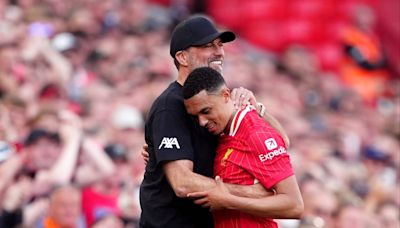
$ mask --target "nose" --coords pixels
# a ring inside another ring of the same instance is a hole
[[[222,45],[215,44],[214,46],[215,54],[217,55],[224,56],[224,49]]]
[[[208,121],[207,119],[200,115],[199,114],[198,119],[200,126],[205,127]]]

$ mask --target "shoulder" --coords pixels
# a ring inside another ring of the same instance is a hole
[[[160,94],[153,103],[150,113],[155,113],[163,111],[170,111],[175,112],[186,113],[186,110],[184,106],[182,90],[181,86],[176,82],[174,82],[169,85],[169,87]]]
[[[245,132],[245,135],[249,136],[250,134],[267,129],[270,127],[267,122],[262,119],[255,110],[250,110],[252,111],[247,112],[243,119],[240,127],[241,127],[240,131],[241,130]]]
[[[243,126],[244,131],[242,135],[246,138],[246,141],[259,141],[266,145],[269,143],[276,145],[283,146],[285,145],[283,140],[280,134],[270,125],[265,120],[260,117],[256,111],[248,112],[243,121],[244,128]]]

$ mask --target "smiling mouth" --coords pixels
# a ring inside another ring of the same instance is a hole
[[[210,62],[209,61],[209,65],[217,65],[222,66],[223,64],[222,60],[214,60]]]
[[[211,126],[206,126],[206,128],[208,131],[212,133],[213,131],[214,133],[216,129],[215,125],[209,125]]]

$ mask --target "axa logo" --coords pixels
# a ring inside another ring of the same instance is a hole
[[[172,138],[164,137],[161,142],[158,148],[158,149],[165,148],[171,149],[175,146],[178,149],[180,149],[180,146],[176,137],[170,137]]]
[[[270,138],[266,140],[264,141],[266,142],[264,142],[268,150],[273,150],[277,148],[278,146],[278,145],[274,138]]]

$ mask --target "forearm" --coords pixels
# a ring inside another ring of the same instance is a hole
[[[215,181],[211,178],[198,174],[193,172],[193,165],[192,161],[186,160],[178,160],[176,161],[172,161],[168,162],[163,165],[164,171],[169,182],[174,191],[177,196],[182,198],[186,198],[188,194],[193,192],[202,191],[215,187]]]
[[[192,172],[185,175],[183,175],[183,180],[176,185],[172,185],[173,188],[177,196],[182,198],[186,198],[189,193],[200,191],[204,191],[211,188],[215,187],[215,181],[211,178],[200,175]]]
[[[31,203],[23,208],[23,227],[32,227],[39,218],[48,211],[48,200],[46,199],[40,199]]]
[[[108,157],[106,153],[101,146],[96,144],[92,139],[86,138],[85,137],[83,144],[84,154],[85,152],[88,156],[90,160],[91,159],[99,172],[99,175],[104,176],[102,177],[107,176],[112,174],[115,170],[115,166],[112,160]]]
[[[72,67],[68,60],[58,52],[50,47],[49,45],[45,45],[42,49],[42,51],[43,55],[50,64],[59,77],[58,79],[60,79],[58,81],[62,83],[67,83],[69,80],[72,71]]]
[[[277,183],[274,187],[276,194],[272,196],[260,198],[260,199],[251,198],[228,195],[231,198],[227,202],[226,208],[238,210],[259,216],[271,218],[299,218],[303,212],[304,208],[303,200],[298,186],[297,181],[294,175],[293,175]]]
[[[237,196],[232,196],[230,201],[227,205],[227,209],[237,210],[257,216],[265,217],[270,218],[276,219],[280,219],[299,218],[301,215],[303,210],[301,205],[292,200],[288,195],[282,194],[278,194],[271,196],[257,199]]]
[[[0,193],[5,189],[14,178],[18,171],[20,170],[24,163],[24,156],[26,156],[22,154],[18,154],[13,156],[4,162],[0,167]]]
[[[97,145],[92,139],[86,138],[83,141],[83,152],[87,156],[91,163],[87,162],[78,166],[76,172],[75,181],[81,186],[86,186],[104,178],[111,176],[115,171],[115,166],[113,162],[107,155],[100,145]]]
[[[195,173],[192,173],[183,179],[188,180],[182,183],[179,187],[175,187],[177,188],[179,193],[178,197],[187,197],[188,193],[203,191],[208,190],[216,186],[214,179],[200,175]],[[228,188],[230,193],[236,196],[252,198],[259,198],[274,195],[274,192],[266,190],[261,184],[249,185],[226,184],[227,188]]]
[[[64,184],[68,183],[71,179],[78,158],[80,141],[80,136],[72,136],[69,140],[65,145],[60,156],[56,162],[51,169],[49,174],[52,184]]]
[[[243,185],[231,184],[225,183],[230,193],[236,196],[252,198],[260,198],[268,196],[274,195],[274,191],[268,190],[265,189],[261,184],[247,185]]]

